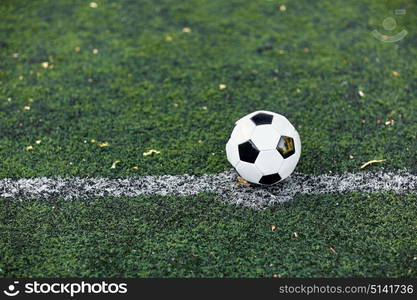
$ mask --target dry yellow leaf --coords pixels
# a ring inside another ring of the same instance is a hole
[[[384,159],[380,160],[373,160],[366,162],[363,164],[362,164],[360,168],[362,169],[368,166],[369,165],[377,163],[383,162],[386,160]]]
[[[251,184],[240,176],[238,176],[237,179],[237,183],[234,185],[237,187],[241,186],[245,186],[249,187],[250,185]]]
[[[154,154],[159,154],[160,152],[160,151],[153,149],[151,149],[143,153],[143,156],[148,156]]]
[[[104,142],[97,145],[100,147],[107,147],[111,145],[107,142]]]
[[[117,161],[114,161],[111,167],[111,169],[114,169],[118,166],[116,165],[122,161],[119,160],[115,160]]]

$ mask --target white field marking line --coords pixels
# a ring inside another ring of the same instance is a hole
[[[236,186],[237,173],[233,170],[228,170],[218,174],[208,174],[200,176],[192,175],[170,175],[133,177],[116,179],[108,178],[42,178],[20,179],[0,179],[0,198],[10,198],[19,200],[28,199],[35,199],[44,200],[62,198],[66,200],[79,199],[85,199],[97,197],[133,197],[151,195],[158,195],[163,196],[170,195],[183,196],[194,195],[204,192],[216,193],[221,200],[248,207],[263,209],[290,200],[298,194],[320,194],[354,192],[361,192],[368,193],[388,191],[400,194],[409,193],[417,193],[417,174],[412,174],[405,171],[387,172],[372,172],[350,173],[335,175],[307,175],[296,173],[277,185],[267,187],[259,186]]]

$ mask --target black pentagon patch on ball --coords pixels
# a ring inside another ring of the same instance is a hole
[[[257,157],[258,157],[259,151],[252,141],[250,140],[246,142],[238,145],[238,147],[240,159],[242,161],[250,163],[254,163]]]
[[[286,136],[281,136],[277,146],[276,148],[280,154],[281,154],[284,159],[289,157],[295,153],[295,149],[294,142],[293,138]]]
[[[272,184],[276,183],[281,180],[281,178],[279,174],[277,172],[276,174],[272,174],[264,176],[260,179],[259,183],[264,184]]]
[[[255,124],[256,125],[263,125],[270,124],[272,123],[273,115],[268,114],[264,113],[259,113],[251,117],[251,119]]]

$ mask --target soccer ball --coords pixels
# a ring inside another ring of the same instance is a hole
[[[226,145],[226,152],[228,160],[236,170],[242,178],[252,183],[266,185],[274,184],[288,177],[294,170],[299,160],[301,152],[301,141],[298,133],[292,124],[283,116],[279,114],[267,111],[257,111],[243,117],[237,121],[229,139]]]

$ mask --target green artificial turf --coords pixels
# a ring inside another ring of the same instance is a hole
[[[23,1],[1,0],[0,5],[0,178],[97,176],[110,177],[189,173],[194,174],[217,173],[229,168],[224,148],[235,120],[255,110],[270,110],[286,115],[299,131],[304,150],[296,171],[309,174],[360,172],[361,163],[375,159],[385,159],[382,163],[369,166],[373,170],[406,170],[417,173],[417,37],[417,4],[412,1],[342,1],[274,1],[195,1],[96,1],[98,8],[91,8],[88,1]],[[417,235],[416,196],[343,194],[299,197],[294,201],[262,212],[219,203],[213,195],[179,198],[94,199],[66,203],[58,199],[52,202],[22,201],[0,199],[0,276],[273,276],[416,276]],[[383,43],[370,34],[375,28],[388,36],[405,28],[409,34],[398,43]],[[392,15],[399,23],[393,33],[384,31],[382,20]],[[393,9],[406,9],[406,15],[394,15]],[[159,150],[159,154],[143,156],[150,149]],[[299,238],[291,237],[292,232],[299,232]]]
[[[58,199],[51,203],[1,200],[1,230],[8,233],[0,236],[2,257],[0,267],[2,276],[80,276],[213,277],[303,276],[320,277],[360,276],[395,277],[400,276],[415,277],[417,273],[416,215],[417,205],[417,196],[400,196],[387,193],[369,196],[354,194],[347,196],[313,196],[298,198],[291,202],[273,209],[258,211],[223,204],[208,195],[183,198],[168,197],[92,199],[88,201],[65,202]]]

